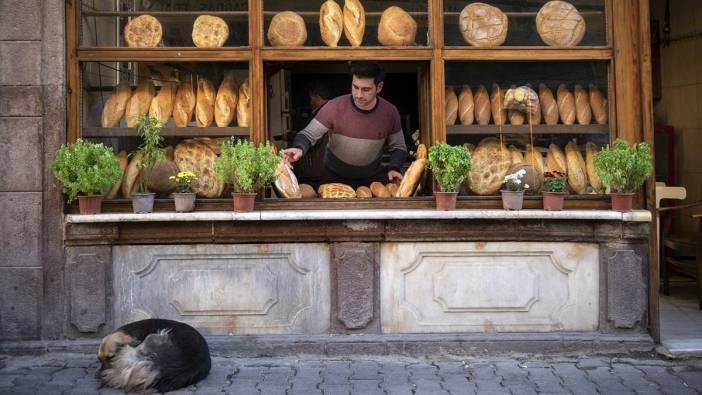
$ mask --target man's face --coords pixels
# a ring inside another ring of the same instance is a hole
[[[320,107],[325,101],[325,99],[320,96],[316,94],[310,94],[309,96],[310,100],[310,104],[314,110]]]
[[[375,100],[378,93],[382,90],[383,82],[380,82],[376,85],[373,78],[366,78],[358,77],[354,75],[352,79],[352,95],[355,105],[360,108],[366,110],[372,109],[375,104]]]

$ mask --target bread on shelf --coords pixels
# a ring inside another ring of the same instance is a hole
[[[137,48],[148,48],[157,47],[161,41],[163,32],[162,26],[157,19],[150,15],[141,15],[129,21],[124,29],[124,38],[128,47]]]
[[[474,120],[474,104],[473,93],[469,85],[463,85],[460,91],[458,98],[458,116],[461,125],[469,125],[473,124]]]
[[[408,46],[415,45],[415,39],[417,31],[417,23],[406,11],[399,7],[395,6],[390,6],[382,13],[378,28],[378,40],[381,45],[386,46]]]
[[[101,120],[101,126],[104,128],[109,128],[117,126],[124,115],[127,104],[131,96],[131,88],[128,80],[124,80],[114,87],[112,93],[104,105]]]
[[[586,24],[584,19],[573,5],[564,1],[555,0],[547,3],[538,11],[536,18],[536,25],[538,34],[545,43],[550,46],[569,47],[578,45],[584,36],[586,28]]]
[[[452,86],[447,86],[445,90],[445,119],[446,125],[455,125],[458,113],[458,99],[456,95],[455,91]]]
[[[466,42],[473,46],[482,47],[498,46],[503,44],[507,36],[508,28],[508,18],[500,9],[483,3],[475,2],[464,7],[459,16],[459,29]]]
[[[231,71],[226,73],[224,78],[217,92],[215,100],[214,114],[215,122],[218,127],[226,127],[230,125],[235,116],[238,102],[238,88],[235,81],[233,73]]]
[[[193,42],[197,48],[215,48],[222,47],[228,38],[229,36],[229,28],[226,22],[220,17],[208,15],[199,15],[193,24],[192,37]]]
[[[343,33],[343,11],[337,2],[333,0],[327,0],[320,6],[319,24],[322,41],[329,47],[337,47],[340,39]]]
[[[300,15],[292,11],[284,11],[274,15],[270,23],[267,34],[268,40],[271,46],[278,47],[291,47],[304,45],[307,39],[307,32],[304,20]]]
[[[365,30],[365,13],[364,8],[359,0],[344,0],[343,15],[344,35],[352,47],[359,47],[362,43]]]

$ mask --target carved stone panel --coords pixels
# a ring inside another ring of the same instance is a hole
[[[258,245],[191,245],[169,246],[117,246],[114,250],[115,322],[117,326],[134,320],[153,317],[173,319],[188,323],[207,334],[220,335],[235,334],[318,334],[328,332],[330,308],[329,269],[329,250],[325,244],[264,244]]]
[[[355,329],[364,328],[372,321],[374,314],[374,299],[375,265],[377,249],[377,244],[365,243],[334,243],[332,250],[332,256],[337,272],[337,304],[338,318],[347,329]]]
[[[548,243],[514,242],[462,243],[384,243],[381,249],[381,316],[383,333],[458,332],[587,331],[598,329],[598,247],[594,244],[572,243]]]
[[[107,292],[106,285],[107,281],[106,274],[111,262],[111,248],[107,246],[97,246],[93,247],[68,247],[66,256],[70,303],[70,322],[81,332],[97,333],[101,325],[106,324],[106,307],[107,303],[106,296]]]
[[[647,306],[647,288],[644,277],[643,258],[631,247],[620,245],[619,248],[607,248],[604,252],[607,268],[607,319],[616,328],[633,328],[644,319]],[[611,245],[607,247],[618,247]]]

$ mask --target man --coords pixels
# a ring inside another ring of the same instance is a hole
[[[395,106],[378,96],[383,88],[384,72],[377,62],[351,62],[352,86],[352,93],[338,97],[327,102],[319,111],[308,125],[296,135],[291,148],[282,151],[287,161],[291,163],[298,161],[321,138],[329,132],[329,140],[324,160],[323,183],[336,182],[347,184],[355,188],[377,181],[385,184],[389,182],[399,183],[402,179],[401,170],[407,156],[407,150],[398,112]],[[387,145],[390,153],[390,162],[386,170],[381,162],[384,145]]]
[[[315,116],[324,105],[329,101],[330,95],[328,87],[319,83],[318,83],[311,86],[308,92],[308,94],[310,101],[310,105],[312,109],[312,116]]]

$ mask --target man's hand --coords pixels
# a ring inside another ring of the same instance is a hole
[[[388,173],[388,178],[391,183],[394,183],[398,185],[400,184],[403,178],[402,174],[394,170],[390,170]]]
[[[281,152],[286,163],[290,164],[295,162],[299,160],[303,154],[303,151],[299,148],[290,148],[286,149],[281,151]]]

